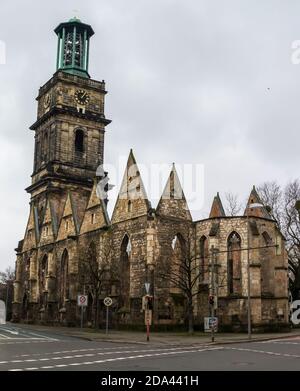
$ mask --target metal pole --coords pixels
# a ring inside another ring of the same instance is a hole
[[[150,338],[150,331],[149,318],[147,320],[147,342],[149,342]]]
[[[109,306],[106,306],[106,334],[108,334],[108,327],[109,313]]]
[[[81,330],[83,327],[83,306],[81,306]]]
[[[247,245],[248,249],[247,254],[247,306],[248,312],[247,310],[248,320],[248,338],[250,341],[251,337],[251,294],[250,289],[251,285],[250,276],[250,245],[249,218],[249,206],[247,209]]]
[[[81,305],[81,329],[83,328],[84,314],[84,308],[86,308]],[[84,283],[83,289],[83,293],[85,296],[85,285]]]

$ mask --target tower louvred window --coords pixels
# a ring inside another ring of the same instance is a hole
[[[79,128],[76,132],[75,137],[75,151],[78,152],[84,152],[84,134],[82,130],[80,129]]]

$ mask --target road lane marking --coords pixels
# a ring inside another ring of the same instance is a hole
[[[259,342],[257,342],[261,344],[276,343],[290,343],[291,339],[293,341],[299,341],[299,343],[296,344],[299,344],[300,343],[300,338],[296,337],[295,338],[291,337],[292,338],[282,339],[276,339],[264,341]]]
[[[243,351],[257,353],[271,355],[279,356],[283,357],[287,357],[300,358],[300,355],[284,353],[272,352],[268,351],[264,351],[255,349],[245,348],[240,348],[226,347],[223,349],[230,350]]]
[[[275,344],[290,345],[296,345],[300,346],[300,343],[292,342],[272,342]]]
[[[1,332],[2,330],[9,333],[16,335],[20,334],[19,333],[18,331],[8,329],[4,327],[2,327],[0,328]]]
[[[163,352],[157,353],[132,356],[120,357],[112,358],[101,360],[92,361],[84,362],[63,364],[53,365],[53,369],[56,368],[72,366],[100,364],[102,363],[118,361],[123,360],[129,360],[133,359],[142,358],[154,357],[179,354],[183,354],[199,352],[203,352],[217,350],[222,350],[225,348],[221,347],[212,347],[205,349],[185,350],[181,351]],[[48,369],[46,365],[38,368],[18,368],[10,369],[7,371],[28,371],[42,369]]]
[[[18,334],[24,336],[24,338],[31,338],[28,336],[33,336],[44,339],[55,340],[59,340],[53,337],[50,337],[46,335],[36,333],[32,331],[30,330],[32,329],[26,330],[25,328],[25,330],[21,328],[15,327],[12,329],[10,329],[6,327],[0,326],[0,333],[3,329],[3,331],[13,334],[18,335]]]
[[[46,336],[31,332],[28,332],[29,335],[31,335],[41,338],[51,340],[57,341],[57,339],[55,338]]]
[[[28,340],[26,339],[33,340],[38,340],[36,339],[45,340],[52,340],[57,341],[57,339],[52,337],[50,337],[35,333],[31,332],[24,331],[16,329],[11,330],[5,327],[0,327],[0,335],[3,339],[20,340]],[[8,335],[2,334],[3,333],[10,333],[9,337]],[[10,336],[11,335],[18,335],[18,337],[12,336]]]
[[[7,336],[6,339],[13,340],[44,340],[43,338],[31,337],[33,338],[25,337],[13,337]]]
[[[107,347],[91,348],[75,349],[50,352],[37,353],[18,355],[14,356],[17,357],[25,357],[42,356],[58,354],[74,353],[99,351],[123,349],[132,349],[130,350],[136,349],[136,346],[118,346],[116,347]],[[198,344],[198,347],[195,343],[194,345],[190,347],[182,346],[178,346],[171,349],[182,349],[202,347],[209,347],[212,345],[206,345]],[[167,348],[161,347],[161,350],[165,350]],[[63,342],[60,339],[59,342]]]
[[[20,359],[16,360],[12,360],[0,361],[0,365],[16,363],[38,362],[42,361],[61,360],[67,360],[71,359],[87,357],[91,357],[106,355],[119,354],[142,353],[143,353],[174,351],[182,350],[183,348],[169,348],[165,349],[164,348],[160,349],[144,349],[136,350],[118,351],[104,352],[92,353],[72,355],[55,357],[40,358],[32,359],[26,359],[22,360]],[[193,348],[187,348],[185,347],[184,349],[195,349]],[[208,346],[205,348],[209,348]]]
[[[60,341],[46,340],[36,340],[36,339],[28,341],[28,338],[26,338],[26,341],[22,341],[10,342],[0,342],[0,345],[6,345],[21,344],[25,344],[40,343],[44,343],[61,342],[67,342],[69,341],[58,340]],[[15,339],[17,338],[8,338],[10,341]],[[5,341],[7,340],[2,340]],[[1,341],[1,337],[0,340]]]
[[[118,347],[114,347],[98,348],[94,348],[78,349],[68,350],[51,352],[39,353],[25,354],[21,355],[17,355],[14,357],[23,357],[36,356],[47,355],[58,354],[73,353],[93,351],[105,350],[124,349],[134,349],[137,347],[133,346],[132,348],[127,346],[120,346]]]

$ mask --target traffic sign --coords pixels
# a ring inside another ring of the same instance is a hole
[[[204,331],[207,332],[211,332],[212,328],[215,332],[217,332],[218,326],[218,318],[216,317],[205,317],[204,320]]]
[[[107,307],[111,306],[113,301],[112,300],[110,297],[106,297],[103,301],[106,307],[107,305]]]
[[[78,295],[77,300],[77,305],[82,307],[86,307],[88,304],[88,296],[86,295]]]

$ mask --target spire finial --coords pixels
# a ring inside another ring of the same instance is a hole
[[[78,18],[79,10],[75,9],[73,9],[73,11],[72,11],[74,16],[72,17],[75,19],[80,19]]]

